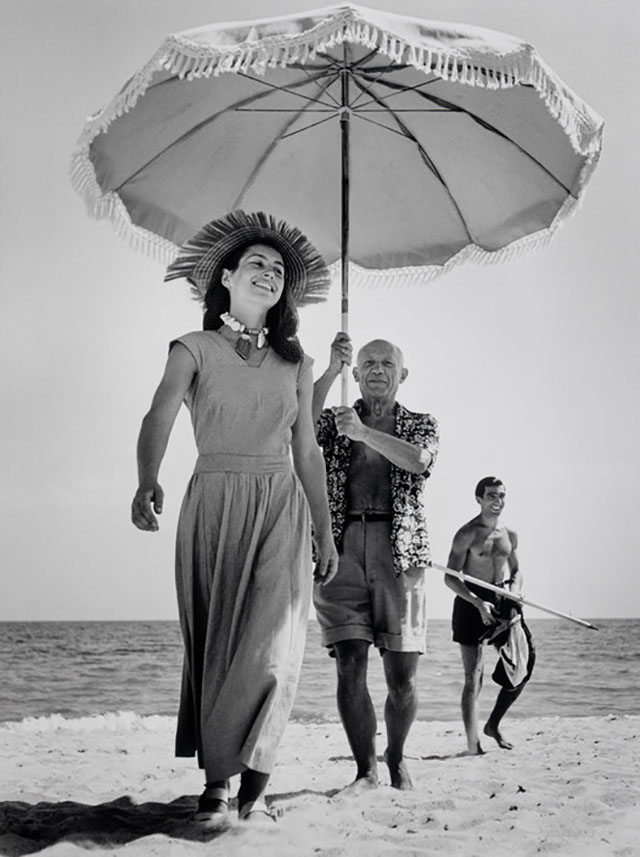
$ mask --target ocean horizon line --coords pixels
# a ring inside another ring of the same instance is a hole
[[[90,623],[155,622],[179,622],[178,616],[165,618],[59,618],[18,619],[0,618],[0,624],[71,623]],[[580,619],[592,622],[605,621],[640,621],[640,615],[634,616],[622,616],[588,615],[586,616],[576,616],[571,618]],[[548,615],[527,615],[527,621],[563,622],[572,620]],[[448,616],[440,616],[428,617],[428,622],[450,622],[451,618],[449,614]],[[308,621],[317,625],[317,617],[309,616]]]

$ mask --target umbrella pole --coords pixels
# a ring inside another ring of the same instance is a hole
[[[349,280],[348,262],[349,258],[349,211],[350,193],[349,186],[350,132],[350,117],[348,82],[349,75],[348,64],[348,46],[345,42],[343,46],[344,54],[342,77],[342,104],[340,112],[342,177],[341,192],[341,328],[343,332],[348,333],[348,324],[349,302],[348,298]],[[341,381],[341,405],[349,405],[348,378],[348,368],[346,364],[342,366]]]

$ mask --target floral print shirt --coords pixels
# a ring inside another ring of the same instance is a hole
[[[430,546],[421,494],[434,465],[439,445],[439,430],[437,421],[429,414],[413,413],[396,402],[395,411],[395,436],[421,447],[430,453],[431,460],[427,469],[422,473],[413,473],[390,464],[392,507],[392,521],[391,542],[396,575],[414,567],[423,567],[431,563]],[[346,483],[353,442],[347,437],[338,435],[332,410],[324,409],[319,417],[317,431],[318,442],[323,450],[327,475],[327,487],[332,523],[332,531],[337,549],[341,551],[346,518]],[[363,403],[360,398],[353,406],[360,417],[363,410]]]

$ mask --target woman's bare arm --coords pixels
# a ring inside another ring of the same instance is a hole
[[[292,430],[292,451],[294,466],[304,490],[309,505],[319,559],[315,573],[316,579],[325,583],[334,577],[337,570],[337,552],[333,541],[326,489],[326,475],[324,461],[321,451],[316,441],[312,417],[311,406],[313,390],[311,372],[302,381],[298,395],[299,410],[297,419]]]
[[[197,371],[195,360],[186,347],[177,342],[169,354],[163,377],[154,395],[150,409],[143,419],[137,445],[138,477],[139,486],[133,499],[131,515],[133,524],[140,529],[150,531],[157,531],[159,527],[156,515],[162,512],[164,493],[158,482],[159,469],[166,450],[171,431],[180,407]]]

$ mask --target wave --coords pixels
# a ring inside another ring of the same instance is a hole
[[[171,731],[175,729],[177,718],[173,715],[143,715],[127,709],[102,713],[75,717],[68,717],[59,713],[26,717],[20,720],[0,722],[0,733],[44,734],[63,730],[78,733],[91,733],[100,731],[117,732],[160,732]],[[303,715],[290,717],[290,723],[315,724],[340,723],[338,716],[327,717],[317,714]]]
[[[141,715],[131,711],[114,711],[95,715],[68,718],[57,713],[36,717],[27,717],[19,721],[8,721],[0,724],[0,733],[21,734],[37,734],[54,732],[63,730],[77,733],[110,732],[160,732],[175,730],[176,717],[165,715]]]
[[[114,711],[96,715],[68,718],[58,714],[35,717],[27,717],[22,720],[0,723],[0,735],[12,735],[29,736],[62,732],[81,734],[104,732],[123,734],[140,733],[166,733],[173,736],[177,717],[165,715],[141,715],[131,711]],[[640,724],[640,714],[610,714],[578,716],[529,716],[517,719],[539,723],[565,720],[598,721],[633,720]],[[290,720],[290,725],[338,727],[340,720],[329,720],[303,717]],[[429,721],[431,727],[450,727],[450,721]]]

